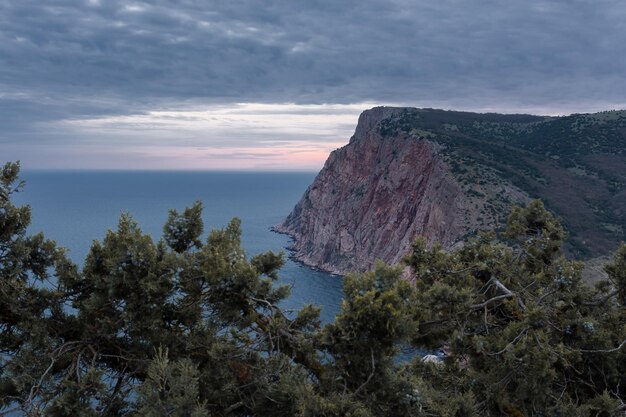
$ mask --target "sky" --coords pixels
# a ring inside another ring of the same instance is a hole
[[[0,0],[0,162],[19,159],[24,169],[155,169],[320,170],[329,152],[347,143],[363,110],[379,105],[388,105],[555,115],[626,108],[626,4],[621,0],[251,0],[180,0],[160,1],[94,0]]]

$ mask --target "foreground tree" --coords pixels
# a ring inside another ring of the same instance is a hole
[[[144,234],[130,215],[121,216],[117,229],[94,243],[80,272],[57,246],[40,235],[26,236],[31,210],[13,205],[10,197],[20,189],[18,164],[6,164],[1,173],[0,188],[0,415],[101,416],[315,416],[624,415],[626,330],[626,246],[622,246],[606,269],[610,278],[591,289],[580,278],[581,264],[565,259],[560,248],[566,233],[538,201],[513,211],[501,240],[492,232],[473,239],[453,254],[417,241],[406,260],[411,280],[402,266],[377,265],[374,271],[345,277],[343,305],[334,322],[321,327],[318,308],[306,305],[298,313],[285,313],[279,306],[289,289],[275,284],[283,256],[269,252],[248,259],[240,245],[240,223],[236,218],[223,229],[211,231],[204,243],[200,202],[180,213],[172,209],[159,242]],[[400,349],[411,345],[424,351],[445,350],[444,359],[427,362],[415,354],[413,360],[397,360]]]
[[[51,241],[47,241],[40,235],[26,237],[30,216],[29,207],[16,208],[10,201],[11,194],[19,190],[18,164],[7,164],[2,173],[0,219],[1,225],[0,338],[0,410],[31,415],[170,415],[294,415],[294,397],[289,396],[290,389],[304,389],[309,374],[297,363],[309,360],[296,347],[310,338],[310,329],[317,328],[317,311],[309,308],[289,319],[274,305],[288,294],[287,288],[272,286],[283,257],[268,252],[247,260],[240,245],[240,222],[235,218],[225,229],[212,231],[203,245],[198,237],[202,234],[201,205],[197,203],[180,214],[172,210],[164,230],[164,239],[156,243],[142,231],[128,214],[121,217],[116,231],[109,231],[103,241],[94,243],[80,272]],[[274,413],[279,404],[285,413]]]
[[[565,259],[561,250],[565,233],[559,222],[536,200],[525,208],[515,207],[509,217],[503,241],[496,240],[492,232],[471,240],[460,250],[445,254],[438,245],[429,250],[423,241],[416,242],[407,260],[415,280],[415,320],[420,327],[414,343],[421,346],[446,346],[445,362],[435,367],[416,360],[413,365],[413,373],[423,378],[429,405],[435,413],[466,415],[622,415],[625,409],[623,400],[626,394],[626,279],[626,245],[622,245],[608,266],[609,281],[600,281],[593,290],[581,278],[583,264]]]

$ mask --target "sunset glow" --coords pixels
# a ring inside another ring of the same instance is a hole
[[[360,112],[374,104],[333,105],[258,104],[245,103],[234,105],[164,111],[153,111],[136,115],[67,119],[48,124],[47,129],[58,137],[63,136],[62,145],[53,148],[42,146],[33,149],[25,159],[26,164],[41,168],[110,169],[170,169],[193,170],[294,170],[315,171],[320,169],[331,151],[346,144],[353,132]]]

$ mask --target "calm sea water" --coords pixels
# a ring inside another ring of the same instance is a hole
[[[27,181],[24,190],[16,197],[16,202],[30,205],[34,214],[30,232],[43,231],[48,238],[69,249],[69,255],[78,265],[82,264],[93,240],[101,240],[108,229],[115,229],[121,213],[127,211],[137,220],[143,231],[152,235],[155,240],[161,237],[163,225],[169,208],[181,210],[198,200],[204,204],[203,218],[205,225],[205,236],[210,229],[224,227],[232,217],[239,217],[242,221],[244,248],[249,256],[268,250],[281,251],[288,247],[289,237],[270,232],[270,227],[280,222],[291,210],[313,179],[315,173],[187,172],[170,172],[24,171],[21,176]],[[322,320],[331,321],[339,308],[342,288],[342,279],[288,260],[280,273],[280,282],[292,285],[292,294],[285,304],[285,308],[298,308],[307,302],[322,306]]]

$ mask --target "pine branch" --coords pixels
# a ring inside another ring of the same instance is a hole
[[[526,307],[522,299],[515,293],[510,290],[500,281],[493,275],[487,284],[492,283],[504,293],[504,294],[491,298],[484,302],[479,304],[475,304],[471,306],[472,309],[477,310],[481,309],[493,303],[504,299],[511,298],[516,298],[520,307],[522,311],[526,311]]]
[[[620,344],[620,345],[615,348],[611,349],[602,349],[592,350],[580,349],[581,352],[592,353],[610,353],[618,351],[624,346],[626,345],[626,339],[624,339]]]
[[[608,294],[604,297],[600,299],[593,302],[586,302],[582,304],[585,306],[599,306],[604,304],[610,299],[614,297],[619,294],[619,290],[614,290],[614,291]]]

